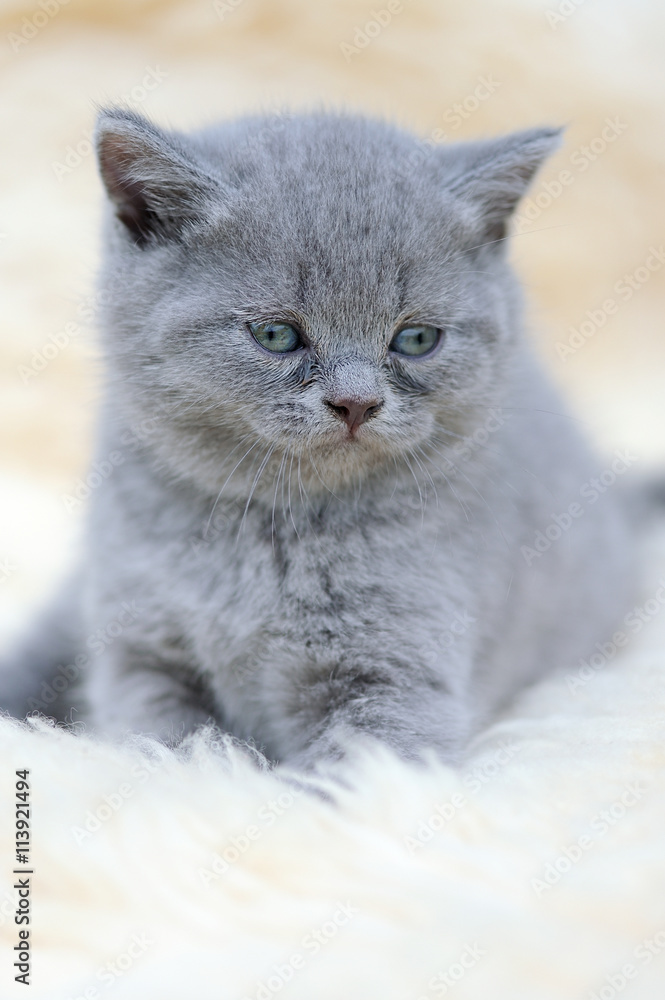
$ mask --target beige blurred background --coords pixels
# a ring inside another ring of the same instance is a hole
[[[82,508],[68,513],[62,499],[86,468],[100,378],[94,339],[94,286],[101,193],[89,140],[96,103],[124,101],[163,124],[186,128],[250,110],[319,105],[360,109],[408,125],[425,137],[444,132],[447,140],[483,136],[540,123],[566,123],[565,146],[542,172],[518,221],[512,256],[528,288],[531,326],[540,351],[599,446],[608,452],[627,445],[646,463],[665,463],[665,342],[663,317],[665,273],[665,8],[647,0],[464,0],[219,0],[2,0],[0,7],[2,154],[0,165],[0,271],[3,277],[0,347],[0,633],[15,629],[70,559],[80,530]],[[579,347],[561,357],[575,330]]]

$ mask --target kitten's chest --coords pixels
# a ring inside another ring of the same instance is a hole
[[[267,519],[258,512],[248,512],[200,549],[192,569],[199,588],[198,643],[205,662],[219,662],[221,646],[224,650],[224,660],[240,671],[247,662],[265,656],[268,649],[310,650],[354,640],[360,631],[389,628],[391,620],[410,611],[422,582],[422,566],[431,566],[432,543],[426,532],[410,537],[408,531],[393,528],[391,544],[386,544],[386,526],[377,521],[371,526],[349,516],[332,519],[305,517]]]

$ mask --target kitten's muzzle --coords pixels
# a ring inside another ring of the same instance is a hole
[[[384,400],[376,398],[366,399],[350,398],[336,398],[332,400],[324,400],[325,405],[337,416],[345,422],[351,434],[354,434],[357,428],[377,413],[384,404]]]

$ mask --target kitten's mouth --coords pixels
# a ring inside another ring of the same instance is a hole
[[[340,432],[337,436],[341,443],[345,444],[356,443],[359,441],[358,429],[353,430],[351,429],[348,430],[340,429]],[[360,440],[363,440],[362,436]]]
[[[332,434],[332,439],[336,448],[342,447],[347,448],[354,447],[358,448],[367,446],[368,442],[367,436],[360,427],[354,429],[341,427]]]

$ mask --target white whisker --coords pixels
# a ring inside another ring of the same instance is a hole
[[[246,458],[260,442],[260,438],[257,438],[253,445],[249,448],[234,467],[222,486],[213,505],[209,518],[203,533],[203,538],[206,538],[215,510],[224,490],[230,481],[235,472]]]

